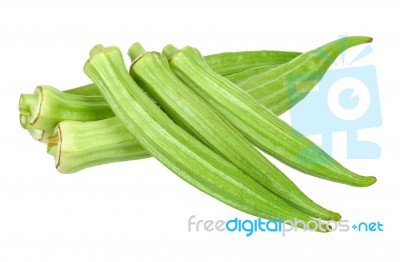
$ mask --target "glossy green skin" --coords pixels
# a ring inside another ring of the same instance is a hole
[[[309,222],[312,218],[295,209],[278,197],[267,190],[231,163],[220,156],[192,136],[172,121],[143,91],[133,80],[125,68],[121,53],[117,47],[111,47],[98,52],[88,60],[84,67],[84,71],[99,88],[117,116],[130,133],[135,135],[140,143],[157,159],[182,179],[202,191],[230,206],[249,214],[268,219],[301,219]]]
[[[376,177],[366,177],[358,175],[342,166],[311,141],[302,135],[285,122],[281,120],[271,111],[259,103],[251,96],[228,80],[215,73],[205,62],[199,51],[191,47],[185,47],[170,58],[169,62],[174,71],[182,81],[192,88],[195,92],[221,113],[247,137],[251,141],[259,148],[283,162],[305,173],[333,181],[347,184],[355,186],[368,186],[376,182]],[[292,73],[297,69],[299,73],[303,72],[301,68],[293,68]]]
[[[259,66],[250,68],[239,72],[226,75],[224,77],[237,85],[239,85],[243,82],[248,80],[262,73],[268,72],[269,71],[279,66],[280,65],[262,65],[264,66]]]
[[[130,73],[136,82],[155,100],[174,122],[201,141],[216,152],[230,161],[255,180],[272,192],[281,197],[313,217],[320,218],[326,220],[340,220],[340,215],[325,209],[318,205],[310,199],[288,178],[276,167],[271,163],[239,133],[237,129],[230,125],[228,121],[222,117],[206,102],[202,99],[193,91],[179,80],[170,68],[167,59],[164,55],[154,52],[150,52],[141,56],[132,63]]]

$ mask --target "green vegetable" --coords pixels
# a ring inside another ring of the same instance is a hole
[[[235,166],[217,154],[192,136],[172,121],[143,91],[133,80],[125,68],[121,53],[117,47],[111,47],[98,52],[89,59],[85,65],[84,71],[100,89],[116,115],[131,134],[135,134],[139,142],[158,160],[184,180],[202,191],[231,206],[249,214],[268,219],[299,219],[311,222],[312,218],[295,209],[279,198],[264,188],[257,182],[245,174]],[[326,226],[322,229],[326,231]]]
[[[110,156],[113,160],[122,159],[134,160],[139,155],[139,159],[143,155],[148,155],[144,148],[141,148],[142,152],[138,154],[138,148],[135,146],[130,147],[125,145],[124,139],[119,140],[118,134],[109,131],[121,126],[117,119],[117,121],[105,122],[111,124],[110,129],[103,128],[103,132],[93,134],[91,124],[85,124],[82,128],[78,128],[79,122],[72,126],[77,127],[77,131],[74,131],[74,128],[69,128],[64,131],[65,136],[69,135],[69,132],[73,133],[78,131],[81,132],[83,138],[85,132],[97,138],[93,140],[106,141],[109,137],[110,141],[116,141],[116,144],[121,143],[121,150],[117,146],[113,148],[115,157]],[[99,96],[101,93],[95,84],[91,84],[84,86],[64,91],[71,94],[93,96]],[[353,46],[355,44],[355,40],[349,41],[338,40],[327,45],[325,45],[331,48],[325,49],[327,53],[336,53],[352,46],[345,44],[352,42]],[[35,103],[32,101],[25,101],[33,97],[32,95],[21,95],[20,110],[21,114],[30,114],[29,104]],[[252,72],[259,70],[257,68],[247,70],[231,75],[235,81],[240,81],[245,78],[252,76]],[[47,137],[53,132],[49,131],[44,132],[36,129],[32,126],[29,126],[29,131],[35,139],[41,139],[41,134],[46,132],[45,137],[42,141],[46,142]],[[79,162],[77,167],[74,167],[74,162],[69,162],[70,169],[59,169],[59,171],[68,173],[77,171],[81,168],[92,166],[90,162],[86,165]],[[258,95],[261,97],[254,97],[258,100],[268,101],[267,97],[274,97],[274,93],[264,92],[258,93],[254,95]],[[76,144],[75,148],[78,153],[81,150],[77,147],[80,145],[84,147],[86,142],[77,140],[81,137],[79,136],[75,136]],[[357,43],[362,43],[367,38],[362,39],[358,37],[351,37],[348,39],[359,39]],[[292,80],[296,85],[302,81],[302,77],[297,79],[294,77]],[[170,46],[170,53],[174,53],[178,50],[172,46]],[[263,82],[272,84],[275,82],[264,78]],[[51,102],[51,97],[47,97],[49,98],[44,100],[44,103]],[[106,150],[101,143],[99,145],[99,150]],[[263,88],[268,91],[269,85],[267,83]],[[112,160],[103,159],[105,163],[112,162]],[[309,85],[311,82],[306,82],[301,85]],[[296,93],[303,98],[303,93]],[[279,89],[275,89],[275,93],[279,93]],[[73,109],[63,108],[66,110],[73,111]],[[66,100],[65,102],[66,106],[70,103]],[[271,104],[272,109],[277,109]],[[99,125],[97,124],[92,128],[95,128]],[[282,86],[283,89],[286,89],[286,86]],[[68,112],[62,115],[69,115]],[[82,161],[85,161],[85,158],[81,158]],[[332,55],[332,59],[334,59],[335,55]],[[235,79],[235,75],[240,76]],[[134,146],[136,141],[132,141]],[[315,56],[316,60],[318,57],[316,54]],[[54,126],[56,122],[52,122]],[[63,96],[60,94],[56,96]],[[62,120],[69,120],[68,118]],[[327,61],[325,58],[323,61]],[[309,88],[312,88],[312,84]],[[65,97],[63,99],[69,99]],[[126,129],[125,132],[129,132]],[[304,54],[309,54],[309,52]],[[114,127],[114,122],[116,126]],[[130,158],[129,155],[131,151]]]
[[[173,55],[169,60],[170,65],[181,80],[189,86],[199,95],[222,114],[250,140],[262,150],[283,162],[305,173],[333,181],[347,184],[355,186],[368,186],[376,182],[376,177],[366,177],[355,174],[341,165],[308,139],[289,126],[288,124],[281,120],[271,111],[257,102],[254,98],[228,80],[215,73],[205,62],[199,51],[191,47],[185,47]],[[292,68],[292,72],[299,69],[298,73],[303,71],[298,68]]]
[[[220,116],[212,107],[178,79],[172,71],[165,56],[156,52],[146,53],[139,43],[134,43],[130,49],[130,56],[133,61],[130,72],[135,81],[155,100],[174,122],[219,154],[224,157],[266,188],[311,216],[328,220],[340,220],[340,215],[325,209],[315,203],[304,194],[296,185],[271,163],[239,133],[237,129],[230,125],[227,120]]]

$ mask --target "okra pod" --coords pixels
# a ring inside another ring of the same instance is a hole
[[[89,58],[84,67],[84,71],[99,88],[115,114],[131,134],[136,136],[141,145],[145,147],[152,155],[177,175],[193,186],[228,205],[247,213],[267,219],[299,219],[310,222],[312,218],[297,210],[275,195],[267,190],[231,163],[217,154],[172,121],[146,94],[135,82],[125,68],[121,53],[117,47],[111,47],[102,50]]]

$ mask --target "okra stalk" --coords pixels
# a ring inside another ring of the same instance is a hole
[[[221,157],[173,122],[143,91],[134,81],[125,68],[121,53],[117,47],[111,47],[98,52],[87,61],[84,68],[85,72],[100,89],[116,115],[131,134],[136,136],[139,142],[157,159],[177,175],[193,186],[228,205],[247,213],[267,219],[299,219],[310,222],[312,218],[293,208],[284,201],[267,190],[228,161]]]
[[[269,190],[284,199],[288,202],[311,216],[325,220],[340,220],[340,215],[318,205],[305,195],[290,179],[271,163],[238,132],[225,118],[221,116],[206,102],[177,78],[171,69],[165,56],[156,52],[146,52],[139,43],[134,43],[130,49],[129,54],[133,62],[130,69],[130,73],[134,80],[155,100],[174,122],[215,151],[238,167],[245,173]]]
[[[170,65],[181,80],[189,86],[199,95],[223,115],[235,126],[251,141],[258,147],[267,153],[285,163],[305,173],[333,181],[347,184],[355,186],[368,186],[376,182],[376,178],[371,176],[361,176],[351,171],[344,167],[311,141],[298,132],[289,125],[280,119],[270,110],[259,103],[251,96],[228,80],[215,73],[206,63],[198,50],[191,47],[185,47],[173,55],[169,60]],[[295,68],[298,72],[301,73],[304,69]]]

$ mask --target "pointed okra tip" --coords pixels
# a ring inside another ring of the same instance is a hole
[[[365,186],[369,186],[375,184],[377,182],[377,178],[373,176],[369,176],[368,178],[367,176],[367,185]]]
[[[376,183],[377,182],[377,178],[373,176],[364,176],[366,177],[361,177],[361,179],[357,179],[357,180],[355,183],[349,184],[356,187],[367,187],[372,185]]]
[[[339,213],[333,212],[331,214],[331,220],[338,221],[340,221],[342,217]]]

